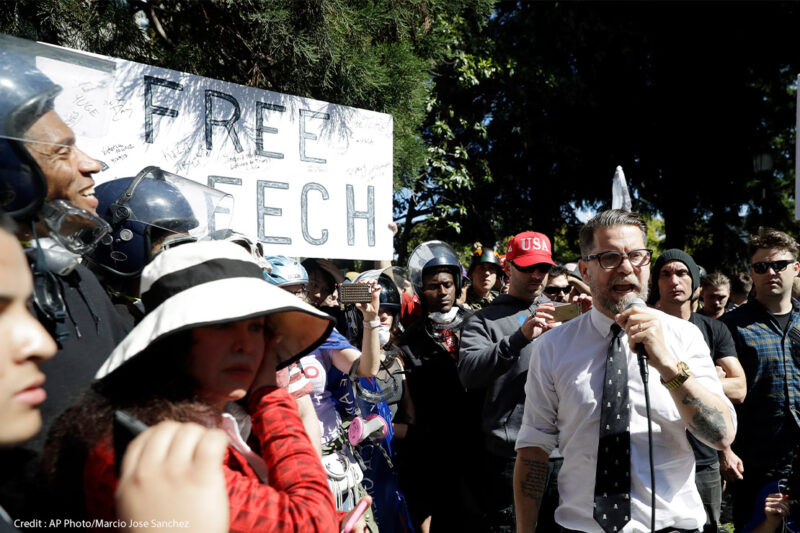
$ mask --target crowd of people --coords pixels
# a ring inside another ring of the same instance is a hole
[[[467,266],[449,244],[432,240],[416,247],[406,268],[378,261],[370,271],[347,272],[326,259],[266,256],[257,240],[209,222],[223,199],[218,192],[155,167],[94,187],[100,164],[77,147],[74,134],[52,107],[60,88],[11,49],[0,51],[0,393],[0,531],[47,529],[247,531],[364,531],[717,532],[724,489],[731,495],[735,531],[774,532],[800,524],[793,491],[800,483],[797,455],[800,430],[800,302],[792,297],[799,268],[797,242],[784,232],[762,227],[749,241],[749,273],[705,272],[685,250],[669,249],[652,258],[645,222],[635,213],[615,209],[598,213],[581,228],[578,263],[555,264],[551,238],[537,231],[521,231],[500,250],[477,243]]]

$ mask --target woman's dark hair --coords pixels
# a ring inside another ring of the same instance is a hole
[[[113,417],[116,410],[124,410],[149,426],[164,420],[189,421],[210,427],[218,425],[219,414],[196,397],[192,380],[185,371],[185,364],[191,342],[191,331],[184,331],[160,340],[104,378],[92,384],[77,404],[65,411],[51,427],[42,456],[42,470],[56,511],[60,516],[81,519],[85,518],[85,502],[83,492],[83,469],[90,450],[100,442],[106,439],[111,446]]]

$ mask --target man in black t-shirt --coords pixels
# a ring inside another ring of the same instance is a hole
[[[711,356],[714,360],[726,396],[735,404],[741,403],[744,399],[746,392],[745,374],[738,360],[734,341],[729,331],[722,322],[691,311],[691,297],[699,285],[698,267],[690,255],[679,249],[671,249],[664,252],[655,262],[653,267],[651,295],[656,306],[664,312],[691,322],[699,328],[710,350]],[[717,452],[694,437],[691,433],[687,432],[687,436],[695,454],[696,465],[695,480],[706,511],[707,519],[703,532],[717,533],[721,502],[721,488],[720,467]]]

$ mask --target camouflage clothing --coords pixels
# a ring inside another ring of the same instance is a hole
[[[473,290],[471,285],[467,290],[467,296],[464,305],[470,309],[476,311],[486,307],[499,295],[499,291],[492,290],[484,297],[478,296]]]

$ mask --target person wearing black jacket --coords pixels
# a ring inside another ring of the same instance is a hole
[[[398,455],[405,468],[400,473],[402,489],[406,496],[414,525],[421,531],[471,531],[480,529],[470,512],[476,505],[472,483],[477,480],[472,473],[476,459],[474,446],[477,424],[473,400],[459,381],[456,368],[462,326],[471,312],[455,303],[462,290],[461,268],[454,253],[432,258],[422,269],[420,283],[415,285],[423,310],[422,316],[415,320],[397,342],[403,356],[407,373],[407,385],[416,418]]]

